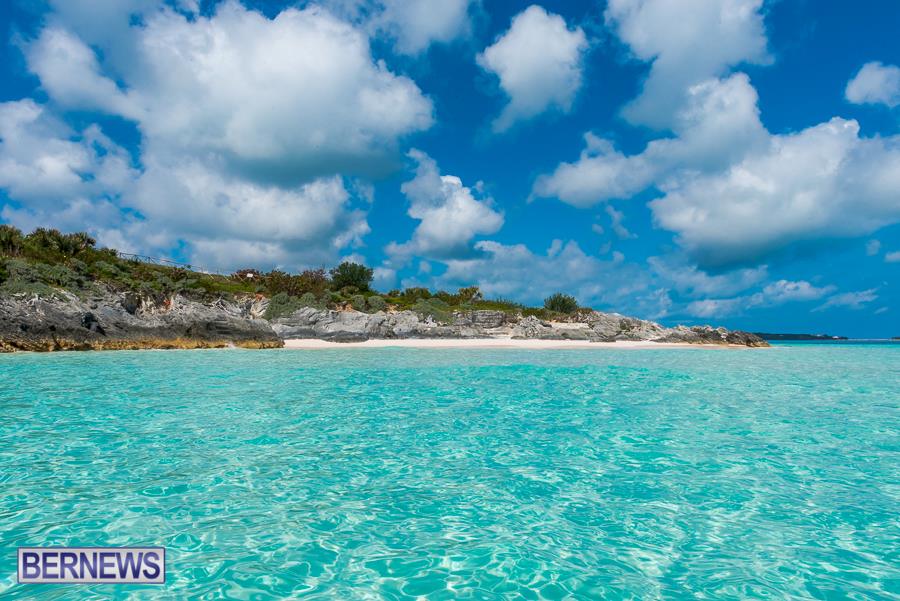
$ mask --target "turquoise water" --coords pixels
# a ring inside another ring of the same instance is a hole
[[[900,345],[805,345],[756,350],[665,349],[556,351],[365,349],[326,351],[198,351],[26,354],[0,356],[0,597],[55,599],[415,599],[660,599],[900,599]],[[168,585],[15,585],[15,546],[162,545],[168,548]]]

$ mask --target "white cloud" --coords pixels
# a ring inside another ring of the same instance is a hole
[[[880,251],[881,247],[881,242],[875,239],[869,240],[866,244],[866,254],[869,256],[873,256],[877,255]]]
[[[28,48],[29,64],[53,99],[64,105],[103,110],[137,120],[151,152],[202,154],[215,153],[228,167],[254,179],[293,183],[340,172],[369,174],[386,170],[393,162],[399,137],[431,126],[432,104],[410,79],[396,75],[371,57],[367,36],[315,6],[304,10],[287,9],[271,20],[232,1],[220,5],[213,16],[190,19],[169,9],[145,14],[146,25],[129,28],[136,43],[127,72],[122,75],[122,89],[100,72],[101,66],[92,50],[74,35],[58,29],[48,29]]]
[[[890,252],[885,254],[885,261],[889,263],[900,263],[900,251]]]
[[[414,254],[440,258],[456,256],[470,252],[469,244],[476,235],[493,234],[503,225],[503,215],[491,208],[491,199],[478,200],[474,197],[472,189],[463,185],[461,179],[452,175],[441,175],[436,162],[426,154],[414,149],[408,155],[417,162],[415,178],[401,185],[401,190],[410,202],[408,213],[411,217],[420,221],[409,243],[388,245],[388,253],[403,258]]]
[[[535,196],[555,197],[574,206],[585,207],[611,199],[627,198],[654,184],[662,184],[677,173],[716,171],[743,157],[746,152],[765,143],[767,135],[759,119],[756,91],[745,74],[736,74],[725,80],[709,80],[693,86],[688,90],[686,106],[679,111],[673,127],[676,136],[651,141],[641,154],[626,155],[616,150],[612,143],[589,133],[585,135],[586,146],[577,162],[560,164],[552,174],[540,176],[533,187]]]
[[[184,162],[180,164],[159,164],[151,162],[135,187],[130,204],[151,223],[160,224],[191,241],[195,262],[227,268],[256,263],[261,266],[316,266],[334,261],[342,248],[359,244],[369,229],[364,211],[352,208],[352,199],[340,177],[322,178],[309,183],[289,188],[267,185],[228,176],[199,162]],[[188,203],[159,202],[158,198],[191,199]]]
[[[605,210],[611,221],[611,227],[616,235],[621,239],[635,238],[637,236],[629,231],[624,225],[624,213],[615,209],[612,205],[606,205]]]
[[[900,219],[900,138],[860,138],[858,123],[837,118],[793,134],[771,136],[764,150],[749,154],[745,159],[718,173],[684,177],[663,186],[666,195],[650,203],[657,225],[677,233],[679,242],[703,265],[729,265],[760,260],[793,244],[828,238],[864,235]]]
[[[382,63],[373,63],[366,36],[320,9],[286,10],[270,20],[235,3],[225,3],[213,17],[190,21],[175,13],[157,13],[140,33],[142,73],[134,85],[148,115],[140,124],[154,145],[192,153],[215,151],[235,169],[252,178],[289,183],[339,172],[369,174],[386,168],[395,152],[397,138],[431,125],[431,104],[410,79],[392,74]]]
[[[806,281],[798,281],[778,280],[767,285],[760,291],[753,294],[731,298],[709,299],[702,299],[689,303],[685,309],[688,314],[698,317],[709,318],[737,314],[753,308],[778,306],[790,302],[801,302],[819,299],[835,290],[834,286],[817,287]]]
[[[96,124],[76,132],[47,113],[44,107],[30,100],[0,103],[0,185],[20,206],[16,208],[8,206],[3,210],[3,218],[29,230],[38,225],[51,225],[67,229],[83,229],[87,223],[95,230],[119,220],[119,211],[113,202],[127,190],[137,173],[132,167],[129,154],[105,136]]]
[[[779,280],[765,286],[762,292],[767,302],[771,304],[782,304],[787,302],[806,301],[818,299],[834,290],[834,286],[816,287],[806,281],[797,281]]]
[[[792,245],[821,239],[864,235],[900,219],[900,136],[860,138],[858,123],[838,118],[793,134],[774,135],[766,131],[759,119],[756,93],[745,74],[736,74],[723,81],[711,80],[691,87],[688,105],[679,112],[675,137],[652,141],[641,154],[624,156],[605,141],[588,135],[588,147],[576,163],[560,165],[553,174],[537,178],[533,191],[536,196],[555,196],[575,206],[587,206],[611,198],[628,197],[652,186],[663,195],[650,203],[656,225],[676,233],[678,241],[702,267],[734,266],[744,263],[758,263]]]
[[[111,3],[104,0],[74,0],[80,10],[61,2],[40,36],[25,48],[29,64],[56,106],[102,111],[135,121],[141,134],[141,172],[132,169],[124,150],[94,152],[94,147],[112,146],[95,127],[80,133],[32,132],[33,142],[19,130],[4,139],[15,152],[18,164],[8,163],[5,186],[14,202],[32,198],[30,207],[6,206],[5,211],[24,222],[39,196],[47,206],[58,208],[59,199],[89,187],[96,196],[101,188],[116,196],[112,206],[124,207],[121,226],[138,219],[147,233],[166,231],[172,239],[189,240],[198,259],[228,265],[254,261],[301,266],[329,261],[342,247],[356,245],[368,230],[363,211],[355,206],[354,194],[371,197],[371,187],[351,183],[352,195],[337,174],[377,175],[391,169],[399,160],[398,145],[404,136],[431,126],[433,106],[411,79],[394,74],[371,56],[367,35],[317,7],[285,10],[271,20],[230,0],[218,6],[213,16],[189,16],[154,2]],[[123,30],[107,36],[80,11],[109,16],[108,27]],[[101,185],[118,174],[115,187]],[[104,50],[97,55],[88,43]]]
[[[859,71],[846,85],[845,96],[848,101],[855,104],[883,104],[892,108],[900,105],[900,67],[892,65],[885,65],[877,61],[866,63]]]
[[[710,275],[676,255],[648,258],[648,263],[655,274],[681,294],[691,297],[706,296],[715,296],[720,297],[733,295],[752,287],[765,280],[768,274],[768,269],[765,265],[753,268],[738,269],[727,273]]]
[[[582,83],[582,60],[588,45],[582,28],[569,29],[561,16],[549,13],[539,6],[533,5],[514,17],[508,31],[478,56],[477,61],[482,68],[498,76],[500,86],[509,98],[509,102],[493,124],[494,131],[505,131],[518,121],[529,119],[552,108],[568,112]]]
[[[430,0],[383,0],[383,11],[375,18],[373,23],[379,30],[396,40],[395,49],[403,54],[417,54],[428,48],[433,43],[447,43],[466,35],[470,32],[469,11],[471,0],[441,0],[437,2]]]
[[[746,62],[763,64],[769,60],[762,12],[762,0],[684,0],[677,2],[666,0],[610,0],[605,13],[606,23],[641,61],[653,62],[641,95],[625,108],[624,116],[633,123],[667,129],[683,101],[685,92],[693,85],[709,78],[724,75],[730,67]]]
[[[837,307],[845,307],[854,310],[861,309],[865,305],[878,299],[876,292],[876,288],[866,290],[844,293],[835,295],[827,299],[826,302],[812,310],[817,312]]]
[[[66,30],[54,27],[44,29],[37,40],[26,49],[28,68],[40,76],[42,86],[50,96],[66,107],[77,109],[97,109],[131,118],[139,118],[139,110],[135,100],[121,90],[114,81],[101,74],[100,66],[94,51],[76,36]]]
[[[554,292],[562,291],[572,294],[585,306],[605,306],[649,317],[658,317],[666,300],[651,287],[651,281],[646,271],[634,264],[624,262],[624,256],[605,261],[586,254],[575,241],[555,241],[545,254],[535,254],[523,244],[505,245],[495,241],[481,241],[474,245],[482,254],[475,258],[447,260],[447,270],[434,281],[437,287],[448,289],[475,284],[489,297],[511,298],[530,303],[538,303]]]
[[[373,36],[383,37],[392,42],[395,52],[407,55],[417,55],[428,49],[433,44],[444,44],[468,37],[471,32],[470,12],[481,0],[323,0],[318,3],[326,6],[330,11],[346,20],[357,24]]]

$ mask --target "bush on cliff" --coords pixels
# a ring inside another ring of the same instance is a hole
[[[271,297],[263,316],[266,319],[274,319],[289,315],[304,306],[300,298],[288,295],[287,293],[281,292]]]
[[[544,306],[547,310],[559,313],[570,314],[575,312],[579,306],[577,301],[573,296],[558,292],[545,299]]]
[[[350,302],[353,309],[361,312],[366,310],[366,297],[360,294],[356,294],[351,297]]]
[[[4,224],[0,224],[0,253],[10,256],[16,256],[20,254],[24,246],[24,237],[21,231],[17,228]]]
[[[449,305],[445,302],[436,298],[422,299],[414,304],[411,309],[423,317],[432,317],[436,322],[443,323],[452,323],[453,317]]]
[[[373,269],[357,263],[345,261],[330,271],[332,289],[339,290],[349,286],[353,286],[359,291],[363,292],[368,291],[374,273]]]
[[[369,296],[366,302],[369,313],[376,313],[380,311],[384,311],[386,307],[386,303],[385,299],[380,296]]]

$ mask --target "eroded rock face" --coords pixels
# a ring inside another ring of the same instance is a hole
[[[282,338],[313,338],[340,342],[347,341],[361,341],[369,339],[426,338],[499,338],[589,341],[593,342],[628,341],[681,342],[699,344],[732,344],[748,346],[769,346],[764,341],[752,334],[707,326],[666,328],[654,322],[619,315],[593,311],[573,316],[562,322],[547,322],[532,316],[524,317],[511,315],[496,311],[474,311],[456,313],[451,324],[441,324],[410,311],[368,314],[352,311],[340,311],[304,308],[291,315],[272,320],[273,330]]]
[[[341,311],[304,307],[290,315],[268,321],[262,318],[269,301],[261,297],[250,297],[237,301],[221,299],[203,303],[180,296],[156,298],[106,291],[84,299],[63,290],[50,298],[23,295],[0,297],[0,350],[38,350],[220,347],[231,345],[259,348],[282,347],[284,339],[313,338],[338,342],[363,341],[369,339],[438,338],[501,338],[587,341],[591,342],[623,340],[754,346],[768,346],[763,340],[752,334],[707,326],[666,328],[656,323],[611,313],[591,312],[574,314],[561,321],[548,321],[495,311],[480,310],[454,313],[451,323],[441,323],[412,311],[365,313],[349,310]]]
[[[52,298],[29,297],[22,295],[0,298],[0,350],[51,350],[153,348],[198,348],[234,345],[256,348],[281,347],[283,343],[266,320],[251,318],[248,305],[220,300],[208,304],[189,300],[178,295],[160,300],[108,293],[98,294],[89,298],[82,298],[61,290]]]

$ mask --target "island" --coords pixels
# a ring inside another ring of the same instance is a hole
[[[757,332],[753,333],[764,340],[781,341],[818,341],[841,340],[849,340],[844,336],[837,336],[825,334],[783,333],[765,333]]]
[[[265,273],[248,267],[227,275],[203,272],[186,265],[99,248],[91,236],[82,232],[66,234],[41,227],[26,235],[10,225],[0,225],[0,351],[113,350],[121,349],[242,347],[247,348],[281,348],[287,340],[314,340],[350,343],[372,340],[530,340],[575,341],[586,343],[641,342],[754,347],[769,346],[756,334],[705,325],[666,327],[651,321],[581,307],[574,297],[561,292],[549,296],[542,307],[529,307],[507,300],[485,298],[477,287],[465,287],[451,293],[415,287],[379,293],[371,288],[373,269],[348,261],[329,270],[317,269],[291,274],[277,269]]]

